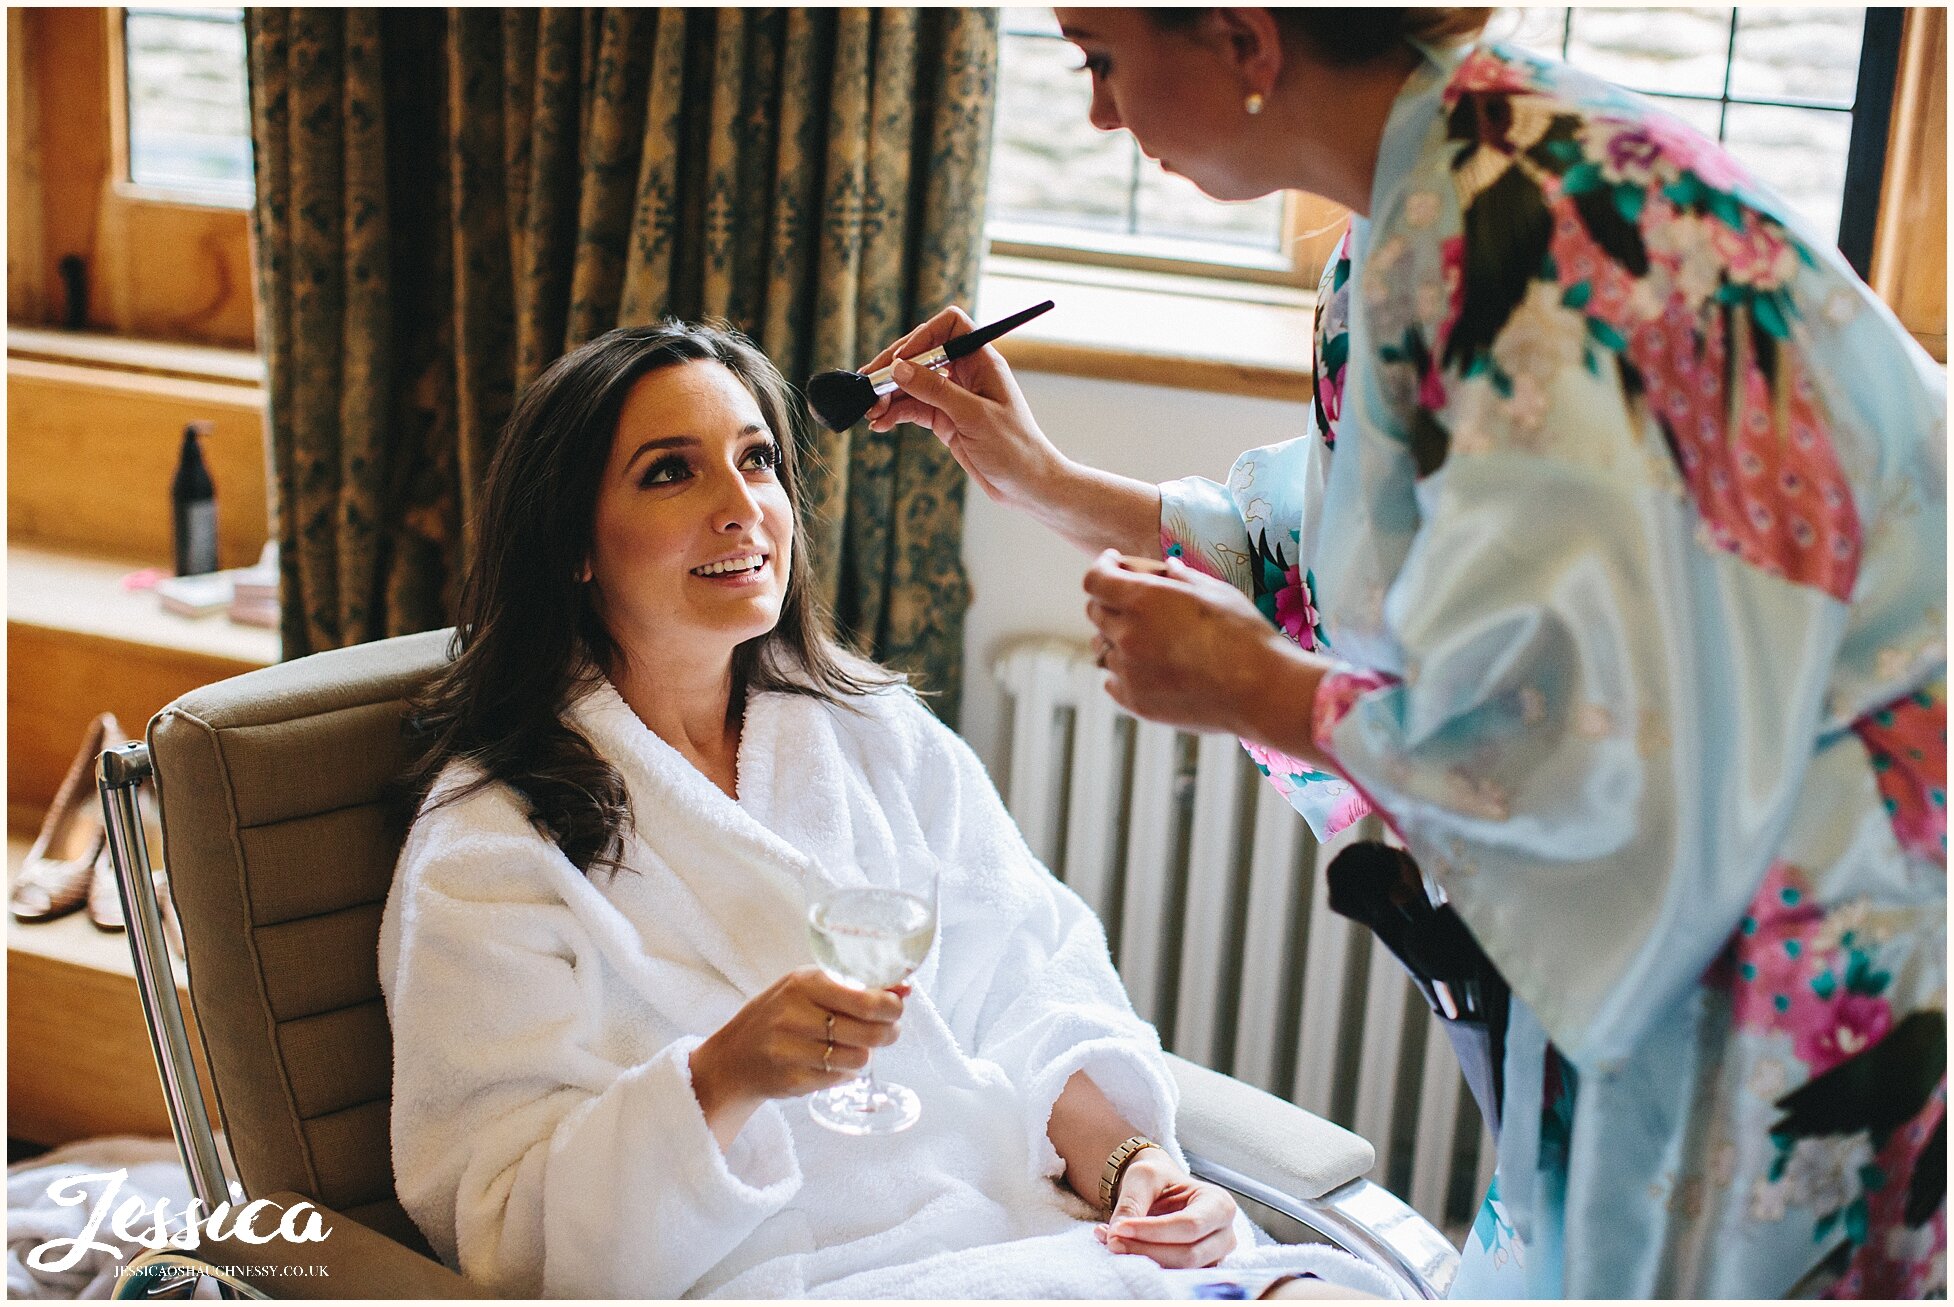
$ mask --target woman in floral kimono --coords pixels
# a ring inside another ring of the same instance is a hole
[[[1085,582],[1110,692],[1139,714],[1187,728],[1233,731],[1323,839],[1373,809],[1400,835],[1513,987],[1499,1163],[1454,1290],[1461,1296],[1907,1296],[1945,1286],[1945,378],[1825,241],[1719,148],[1634,97],[1564,66],[1474,39],[1487,10],[1058,10],[1093,82],[1092,117],[1224,200],[1300,188],[1340,201],[1356,214],[1319,290],[1313,424],[1299,439],[1242,455],[1225,486],[1193,478],[1155,487],[1071,463],[1041,433],[1000,357],[988,349],[939,378],[905,365],[874,423],[927,423],[985,489],[1089,549],[1167,558],[1163,575],[1102,555]],[[968,321],[949,309],[876,360],[935,344]]]

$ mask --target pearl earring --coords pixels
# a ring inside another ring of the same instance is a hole
[[[1243,106],[1247,114],[1252,116],[1261,114],[1265,103],[1264,96],[1258,92],[1251,92],[1245,99]]]

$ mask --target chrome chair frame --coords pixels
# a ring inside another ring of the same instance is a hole
[[[137,801],[138,786],[154,774],[147,744],[134,740],[102,752],[97,762],[97,784],[140,998],[178,1150],[194,1195],[208,1212],[220,1203],[241,1201],[242,1193],[227,1179],[206,1107],[168,952]]]
[[[1424,1217],[1385,1187],[1362,1177],[1349,1181],[1318,1198],[1298,1198],[1193,1153],[1185,1154],[1191,1173],[1311,1229],[1338,1247],[1370,1263],[1389,1276],[1407,1298],[1434,1300],[1447,1297],[1459,1263],[1459,1251]]]
[[[193,1192],[207,1211],[224,1202],[243,1204],[248,1195],[226,1172],[208,1113],[167,948],[137,801],[137,787],[154,773],[147,743],[135,740],[104,751],[97,761],[97,781],[140,997],[178,1151]],[[1203,1157],[1187,1154],[1191,1172],[1302,1225],[1385,1272],[1408,1298],[1438,1299],[1446,1296],[1458,1266],[1458,1253],[1434,1226],[1390,1191],[1360,1176],[1317,1198],[1298,1198]],[[159,1296],[192,1272],[217,1280],[223,1297],[267,1298],[264,1293],[188,1251],[172,1249],[147,1252],[133,1260],[113,1295],[120,1300]]]
[[[154,772],[146,743],[131,741],[104,751],[97,759],[96,775],[109,848],[147,1030],[159,1072],[174,1139],[192,1191],[204,1211],[243,1200],[242,1188],[227,1178],[205,1104],[167,946],[138,805],[138,788]],[[268,1295],[185,1249],[148,1250],[133,1259],[111,1293],[115,1300],[141,1300],[173,1296],[180,1285],[205,1275],[218,1283],[221,1298],[266,1299]]]

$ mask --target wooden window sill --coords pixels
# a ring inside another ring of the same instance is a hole
[[[1048,297],[1059,307],[998,343],[1015,369],[1303,402],[1309,400],[1314,293],[1291,288],[996,256],[987,260],[973,314],[984,321]],[[9,325],[8,356],[27,363],[51,363],[124,374],[133,385],[143,376],[264,389],[264,360],[254,352],[135,339],[123,336]]]
[[[100,558],[10,541],[7,551],[7,610],[8,622],[239,664],[236,670],[270,665],[280,660],[280,636],[276,630],[233,623],[221,613],[195,619],[163,610],[155,592],[123,590],[120,579],[143,566],[140,561]]]
[[[266,383],[263,359],[254,352],[210,346],[155,341],[95,332],[73,332],[9,324],[7,346],[8,358],[62,364],[137,374],[260,388]]]
[[[1304,402],[1311,396],[1310,371],[1314,294],[1299,289],[997,256],[987,258],[973,315],[984,322],[1045,298],[1056,300],[1056,309],[999,341],[998,347],[1015,369]]]

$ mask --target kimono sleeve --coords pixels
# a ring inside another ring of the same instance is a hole
[[[1342,672],[1326,677],[1315,708],[1318,742],[1387,815],[1553,1040],[1580,1067],[1619,1060],[1691,989],[1737,927],[1790,823],[1814,748],[1843,625],[1856,528],[1822,414],[1812,406],[1806,336],[1791,330],[1730,369],[1744,392],[1730,397],[1712,382],[1724,374],[1718,325],[1672,349],[1672,333],[1715,318],[1716,306],[1637,326],[1630,306],[1641,302],[1599,256],[1571,246],[1561,252],[1561,280],[1587,275],[1603,287],[1533,280],[1496,330],[1466,314],[1436,331],[1447,364],[1416,378],[1410,441],[1419,465],[1415,534],[1383,604],[1383,627],[1401,654],[1401,677]],[[1477,331],[1484,347],[1442,346],[1450,328]],[[1678,357],[1705,362],[1672,375]]]
[[[1154,1028],[1135,1013],[1111,960],[1101,923],[1079,896],[1054,878],[1032,855],[977,757],[963,741],[917,706],[910,725],[922,735],[916,779],[926,836],[943,869],[940,965],[936,998],[945,1020],[969,1055],[997,1064],[1018,1091],[1034,1178],[1057,1177],[1064,1166],[1047,1135],[1052,1108],[1074,1072],[1084,1071],[1134,1126],[1181,1158],[1172,1132],[1179,1096]]]
[[[381,972],[395,1045],[392,1138],[398,1197],[446,1262],[499,1293],[524,1297],[679,1296],[792,1197],[801,1180],[788,1129],[774,1104],[762,1109],[724,1154],[711,1134],[691,1087],[688,1058],[697,1038],[676,1040],[643,1061],[619,1053],[624,1044],[605,1024],[604,966],[589,931],[564,897],[575,869],[529,828],[501,791],[488,790],[424,816],[410,833],[382,927]]]
[[[1287,636],[1305,650],[1328,652],[1328,641],[1317,613],[1307,531],[1325,481],[1328,445],[1313,430],[1305,437],[1245,452],[1235,463],[1226,486],[1196,476],[1162,484],[1161,534],[1163,557],[1181,557],[1189,566],[1235,585]],[[1344,778],[1248,740],[1241,741],[1260,772],[1306,820],[1319,841],[1327,840],[1371,811],[1368,802]]]

